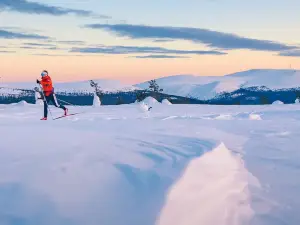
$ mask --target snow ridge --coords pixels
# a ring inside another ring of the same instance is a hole
[[[165,205],[157,222],[156,225],[199,225],[197,224],[214,225],[218,224],[227,225],[244,225],[248,224],[254,213],[250,205],[250,201],[251,197],[248,188],[249,182],[255,183],[255,180],[244,167],[241,159],[233,155],[222,142],[217,148],[190,162],[183,175],[175,184],[171,189],[168,195]]]

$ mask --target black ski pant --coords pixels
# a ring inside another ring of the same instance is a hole
[[[46,102],[44,100],[44,117],[47,117],[48,113],[48,105],[51,101],[54,105],[55,106],[64,110],[66,110],[65,106],[61,105],[59,105],[55,95],[56,94],[52,93],[48,96],[45,96]]]

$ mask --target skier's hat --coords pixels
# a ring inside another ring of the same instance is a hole
[[[47,74],[48,76],[48,71],[47,70],[43,70],[41,74],[42,77],[46,76]]]

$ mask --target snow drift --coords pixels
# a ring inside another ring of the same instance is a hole
[[[167,99],[163,99],[162,102],[162,104],[167,105],[172,105],[172,103]]]
[[[280,105],[285,104],[281,101],[277,100],[272,103],[274,105]]]
[[[242,160],[231,153],[223,143],[212,151],[197,159],[194,159],[188,166],[182,176],[171,189],[168,195],[164,208],[162,209],[160,217],[156,224],[159,225],[200,225],[198,224],[213,225],[219,224],[226,225],[247,225],[255,213],[250,205],[251,199],[250,193],[248,189],[249,182],[254,183],[250,185],[256,185],[256,180],[244,167]]]
[[[147,105],[151,106],[155,105],[159,103],[156,99],[150,96],[148,97],[143,100],[143,103],[147,104]]]

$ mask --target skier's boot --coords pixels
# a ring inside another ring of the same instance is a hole
[[[65,117],[68,113],[68,109],[66,108],[65,108],[64,113]]]
[[[47,117],[42,117],[44,118],[40,119],[41,120],[47,120]]]

